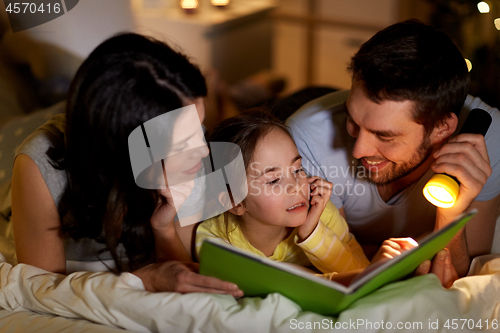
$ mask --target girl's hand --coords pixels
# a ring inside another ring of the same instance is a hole
[[[154,230],[160,230],[170,226],[173,228],[173,220],[177,212],[176,206],[179,209],[191,193],[194,186],[194,180],[176,185],[170,186],[165,189],[160,190],[161,195],[166,199],[166,203],[161,199],[151,219],[151,225]]]
[[[377,253],[376,253],[371,262],[372,264],[380,261],[384,261],[392,258],[399,255],[403,252],[408,250],[419,245],[413,238],[408,237],[406,238],[392,238],[385,240]]]
[[[243,292],[239,290],[237,285],[213,277],[205,276],[198,274],[199,265],[195,263],[186,263],[175,261],[170,261],[161,263],[151,264],[137,270],[132,273],[142,279],[146,291],[155,292],[176,292],[183,293],[198,292],[222,294],[230,294],[236,297],[243,297]]]
[[[330,197],[332,192],[333,184],[317,176],[314,176],[307,179],[310,186],[311,191],[310,196],[310,208],[306,220],[304,224],[298,227],[298,233],[299,242],[305,241],[313,231],[317,225],[319,221],[320,217],[323,212]]]

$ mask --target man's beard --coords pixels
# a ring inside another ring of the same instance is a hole
[[[377,175],[379,170],[373,171],[367,170],[366,177],[368,182],[379,186],[383,186],[387,185],[404,177],[408,175],[420,167],[428,158],[432,154],[433,148],[427,135],[415,153],[410,160],[401,165],[397,165],[393,162],[389,160],[390,166],[389,164],[390,170],[384,171],[385,175],[373,179],[373,174]]]

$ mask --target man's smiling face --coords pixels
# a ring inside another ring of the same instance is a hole
[[[356,139],[352,155],[359,160],[368,171],[368,180],[377,185],[386,185],[410,174],[425,162],[432,152],[433,148],[430,138],[425,133],[424,126],[415,122],[412,117],[412,112],[414,108],[414,102],[407,100],[401,101],[383,100],[377,103],[369,99],[360,83],[355,81],[352,86],[349,97],[346,103],[348,114],[347,127],[348,133]]]

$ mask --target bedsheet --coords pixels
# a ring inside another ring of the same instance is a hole
[[[493,259],[483,266],[482,275],[467,277],[456,281],[449,291],[441,287],[437,278],[431,274],[388,285],[358,301],[336,318],[301,311],[300,307],[280,294],[271,294],[264,298],[242,298],[238,300],[226,295],[162,293],[149,293],[142,290],[142,284],[138,278],[128,273],[116,276],[111,273],[80,272],[65,276],[49,272],[27,265],[20,264],[15,266],[5,263],[0,263],[0,308],[0,332],[114,332],[123,329],[139,332],[321,332],[329,331],[376,332],[412,331],[431,332],[453,332],[470,331],[466,328],[450,329],[445,327],[446,321],[454,319],[471,324],[469,319],[483,324],[482,332],[499,332],[499,328],[491,324],[500,318],[500,259]],[[490,327],[485,329],[486,320]]]

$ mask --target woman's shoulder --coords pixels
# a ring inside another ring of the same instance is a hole
[[[15,162],[20,154],[27,155],[35,164],[23,164],[31,168],[36,166],[40,172],[57,206],[58,205],[67,181],[65,170],[60,170],[55,168],[51,159],[47,154],[49,148],[58,148],[64,146],[64,135],[66,119],[64,114],[58,114],[47,121],[28,136],[20,145],[16,150],[14,161]],[[27,168],[24,172],[30,172]]]
[[[26,154],[36,161],[36,156],[46,154],[48,148],[52,147],[56,147],[64,144],[66,118],[64,114],[57,114],[35,130],[22,142],[16,150],[16,156],[20,154]]]

